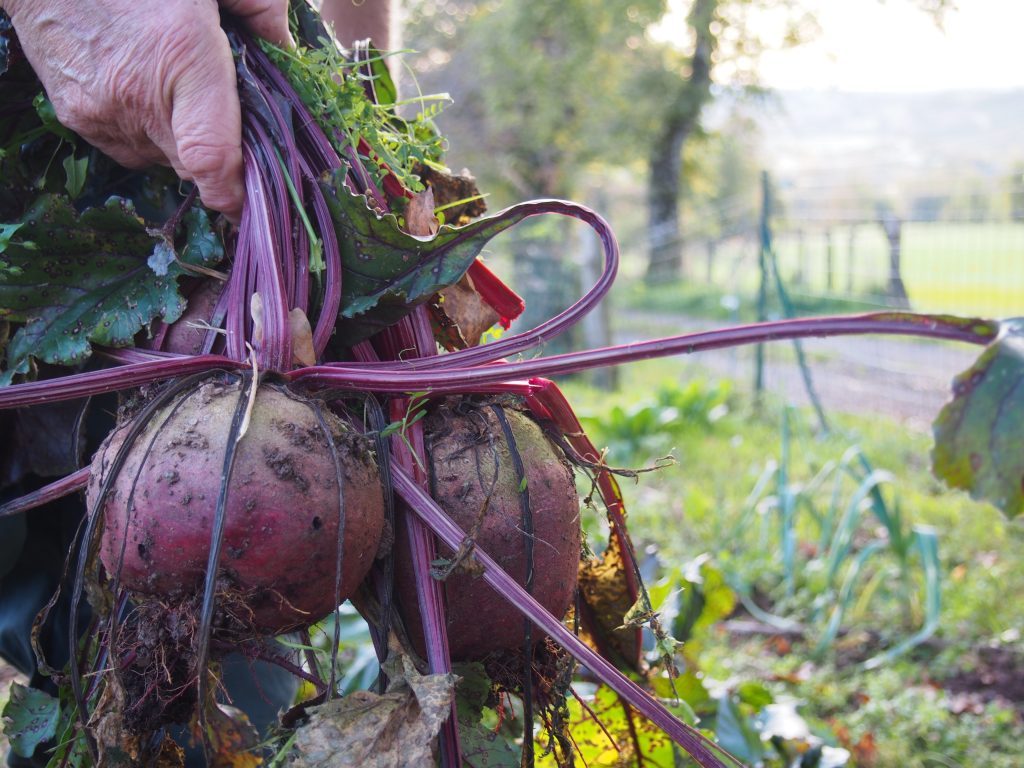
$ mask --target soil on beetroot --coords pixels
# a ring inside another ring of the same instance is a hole
[[[579,504],[571,467],[541,429],[514,401],[473,402],[453,399],[433,409],[424,419],[432,496],[466,532],[472,542],[493,557],[519,584],[527,584],[527,538],[523,528],[523,501],[529,504],[533,521],[533,596],[557,617],[566,614],[575,593],[581,548]],[[442,547],[438,554],[445,564],[444,584],[450,649],[454,660],[478,660],[494,652],[523,646],[524,626],[522,615],[483,581],[470,551],[455,553]],[[395,587],[410,638],[421,653],[424,641],[416,612],[415,580],[405,533],[400,530],[397,538]],[[525,477],[521,480],[495,407],[500,407],[522,461]],[[535,631],[533,641],[543,637]]]
[[[226,504],[221,563],[225,583],[248,601],[253,628],[269,635],[315,623],[354,591],[375,559],[384,523],[383,494],[369,443],[321,404],[296,396],[280,386],[260,384],[247,431],[238,443]],[[239,383],[214,379],[178,397],[156,413],[134,443],[106,501],[101,556],[108,573],[135,592],[181,601],[200,589],[206,567],[230,424],[239,398],[248,397]],[[122,425],[97,452],[88,494],[90,510],[94,510],[99,489],[128,431]],[[336,584],[339,536],[342,540],[340,585]],[[336,448],[337,466],[329,444]]]
[[[118,683],[124,691],[123,725],[129,732],[141,734],[150,732],[167,724],[188,722],[195,709],[197,691],[194,646],[198,625],[195,605],[169,605],[151,600],[135,607],[118,629],[114,657],[117,661],[115,672]]]

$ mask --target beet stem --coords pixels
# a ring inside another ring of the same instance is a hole
[[[677,719],[659,702],[587,646],[549,613],[510,576],[497,563],[489,554],[477,547],[474,554],[484,567],[483,579],[542,630],[548,634],[649,720],[659,727],[705,768],[724,768],[725,764],[715,753],[723,754],[737,766],[742,764],[698,731]],[[413,512],[448,546],[457,550],[466,534],[407,473],[398,468],[394,474],[395,487]]]
[[[502,430],[513,464],[516,476],[521,514],[521,522],[525,561],[525,578],[524,589],[528,594],[533,595],[534,577],[534,524],[530,498],[530,492],[523,461],[517,445],[516,438],[501,406],[495,403],[490,406]],[[523,749],[523,762],[531,765],[534,761],[534,755],[532,731],[533,727],[533,623],[524,616],[523,645],[524,665],[523,690],[524,726]]]
[[[29,493],[5,503],[0,508],[0,518],[18,514],[44,505],[75,492],[81,490],[87,486],[90,478],[90,468],[87,466]]]
[[[227,498],[242,425],[247,409],[250,387],[259,386],[251,372],[246,371],[241,374],[239,395],[228,434],[221,474],[219,491],[214,514],[200,617],[198,647],[194,666],[198,675],[198,715],[206,762],[211,763],[212,748],[206,716],[208,679],[207,666],[216,592],[216,583],[226,522]]]

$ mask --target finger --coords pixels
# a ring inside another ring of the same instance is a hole
[[[241,18],[252,33],[280,47],[295,48],[295,43],[290,34],[287,13],[287,0],[220,0],[220,4],[223,9]]]
[[[195,180],[203,204],[223,213],[236,222],[240,219],[244,195],[241,146],[241,120],[234,67],[226,37],[218,30],[219,40],[209,48],[202,60],[184,68],[175,81],[171,94],[171,128],[174,145],[164,151],[181,177]]]
[[[137,140],[133,143],[126,143],[123,138],[112,138],[100,135],[80,134],[87,142],[108,156],[120,165],[133,169],[141,169],[158,164],[167,165],[171,164],[168,159],[165,152],[151,142],[143,140]]]

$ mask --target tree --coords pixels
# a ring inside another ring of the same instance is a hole
[[[572,196],[580,175],[590,163],[623,158],[615,128],[619,123],[617,112],[630,106],[624,101],[627,40],[642,37],[644,30],[664,13],[664,0],[566,0],[560,3],[464,2],[449,0],[413,0],[406,35],[422,53],[417,62],[417,74],[424,88],[450,91],[454,101],[441,120],[445,134],[449,136],[455,161],[474,163],[485,170],[488,190],[505,198]]]
[[[664,0],[568,0],[558,3],[491,2],[473,3],[421,0],[412,4],[408,36],[423,53],[418,70],[422,88],[450,90],[456,103],[440,121],[453,149],[448,162],[480,170],[482,186],[500,203],[535,197],[573,197],[588,166],[600,162],[620,162],[624,156],[615,131],[618,111],[630,109],[624,98],[624,53],[629,37],[641,38],[645,29],[663,13]],[[568,306],[580,294],[574,266],[564,255],[578,251],[564,225],[519,230],[514,236],[515,284],[527,299],[527,309],[520,322],[529,328]],[[547,348],[559,352],[569,340],[561,338]]]
[[[642,71],[641,82],[648,81],[646,92],[664,94],[660,126],[654,130],[648,153],[648,197],[649,251],[647,277],[652,282],[677,277],[681,268],[680,249],[680,194],[683,148],[688,137],[697,129],[702,109],[711,96],[711,79],[712,57],[717,46],[717,36],[711,31],[719,0],[695,0],[687,19],[694,38],[693,51],[684,67],[689,72],[682,76],[677,75],[678,66],[671,63]],[[662,59],[672,59],[671,53],[666,52]]]

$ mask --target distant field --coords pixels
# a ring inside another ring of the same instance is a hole
[[[902,275],[913,306],[917,310],[1001,316],[1024,315],[1024,224],[972,224],[916,223],[904,225],[902,243]],[[834,275],[832,292],[843,294],[851,283],[855,293],[877,293],[884,290],[888,273],[888,246],[880,226],[866,225],[857,228],[854,237],[853,258],[851,266],[848,228],[833,230]],[[776,238],[782,271],[792,285],[803,261],[805,290],[812,292],[827,291],[825,235],[820,232],[807,232],[804,238],[804,257],[800,258],[799,237],[790,234]]]
[[[998,317],[1024,316],[1024,223],[910,223],[903,226],[902,273],[914,310]],[[739,317],[752,320],[759,278],[757,240],[753,233],[719,243],[709,264],[707,245],[695,238],[684,247],[685,281],[651,286],[640,286],[646,265],[642,227],[631,218],[636,206],[617,209],[616,229],[623,250],[620,274],[612,295],[633,308],[729,319],[732,294],[740,301]],[[801,242],[794,225],[780,220],[775,233],[775,248],[786,285],[803,314],[867,311],[886,307],[885,293],[888,276],[888,244],[879,224],[861,224],[851,231],[849,225],[832,227],[832,286],[827,283],[827,232],[821,225],[807,225]],[[513,279],[513,238],[496,238],[484,254],[501,275]],[[576,262],[581,248],[575,232],[565,251],[565,259]],[[527,223],[523,232],[543,232],[539,224]],[[522,284],[516,288],[530,295]]]

